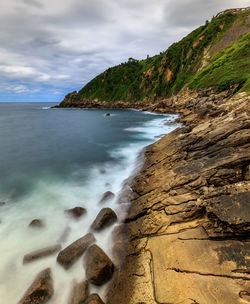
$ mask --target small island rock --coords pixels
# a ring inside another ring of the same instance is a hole
[[[98,286],[102,285],[108,281],[112,276],[114,271],[114,266],[111,260],[110,259],[100,247],[96,245],[91,245],[93,246],[89,247],[87,251],[85,256],[86,276],[89,282],[93,284]]]
[[[92,233],[88,233],[83,237],[77,240],[64,249],[58,254],[57,258],[57,262],[62,265],[65,269],[67,269],[72,266],[72,265],[84,252],[95,240],[94,236]]]
[[[35,219],[30,222],[29,227],[40,228],[44,227],[44,224],[42,220],[38,219]]]
[[[28,289],[21,300],[17,303],[20,304],[43,304],[47,303],[54,293],[53,285],[53,281],[51,275],[51,270],[48,268],[39,273],[34,281]]]
[[[110,208],[103,208],[99,213],[92,224],[91,227],[93,230],[98,231],[103,229],[111,225],[116,222],[117,218],[117,216],[115,212]]]
[[[80,218],[81,216],[87,212],[87,210],[85,208],[77,206],[78,207],[75,207],[70,209],[66,209],[64,212],[72,217],[76,218]]]

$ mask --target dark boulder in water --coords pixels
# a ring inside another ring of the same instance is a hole
[[[89,247],[86,253],[85,258],[86,276],[89,282],[95,285],[100,286],[107,282],[112,276],[114,271],[114,266],[111,260],[110,259],[100,247],[96,245],[91,245],[93,246]]]
[[[117,221],[117,216],[115,212],[110,208],[103,208],[98,214],[91,226],[92,229],[96,231],[99,231],[113,224]]]
[[[7,203],[3,202],[0,202],[0,207],[5,205]]]
[[[46,257],[54,254],[61,250],[61,245],[56,245],[52,246],[37,250],[25,255],[23,259],[23,263],[25,264],[26,263],[31,262],[40,258]]]
[[[101,298],[100,298],[98,294],[91,294],[87,299],[84,304],[104,304],[104,303]]]
[[[44,304],[48,302],[53,295],[54,293],[53,285],[53,281],[51,275],[51,270],[48,268],[39,273],[36,278],[26,292],[22,298],[18,303],[19,304]]]
[[[105,116],[107,117],[112,115],[110,113],[106,113]]]
[[[57,258],[57,262],[63,266],[66,269],[70,268],[73,264],[84,252],[95,240],[94,236],[92,233],[88,233],[83,237],[77,240],[64,249],[58,254]]]
[[[78,207],[75,207],[70,209],[66,209],[64,212],[72,217],[76,218],[80,218],[81,216],[87,212],[87,210],[85,208],[77,206]]]
[[[44,224],[42,220],[38,219],[35,219],[31,221],[29,225],[29,227],[39,228],[44,227]]]
[[[115,196],[115,194],[113,192],[109,191],[108,191],[104,193],[99,203],[104,203],[114,198]]]
[[[72,289],[68,303],[69,304],[83,304],[86,299],[88,295],[88,282],[84,280],[84,281],[78,283],[76,282],[73,283]]]

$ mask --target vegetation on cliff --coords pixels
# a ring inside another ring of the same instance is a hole
[[[250,51],[250,43],[249,24],[250,10],[248,9],[240,13],[227,12],[213,18],[210,22],[206,21],[205,25],[201,26],[177,43],[172,44],[166,51],[154,56],[141,61],[131,58],[126,62],[107,70],[92,80],[80,90],[76,97],[78,101],[86,99],[97,99],[101,101],[113,102],[118,100],[132,102],[137,100],[162,98],[176,94],[185,88],[203,88],[214,87],[219,92],[235,84],[244,89],[249,90],[250,86],[250,61],[249,57]]]

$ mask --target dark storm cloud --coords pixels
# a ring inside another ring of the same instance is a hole
[[[6,91],[21,94],[27,94],[49,89],[54,92],[60,92],[65,88],[81,88],[82,85],[107,68],[133,57],[140,59],[163,51],[172,43],[178,40],[221,10],[232,7],[242,7],[248,4],[246,0],[177,0],[173,1],[167,0],[47,0],[40,1],[35,0],[0,0],[0,92]]]

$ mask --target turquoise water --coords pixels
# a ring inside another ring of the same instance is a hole
[[[37,249],[56,244],[65,229],[71,229],[68,239],[61,243],[63,247],[87,233],[94,218],[102,207],[111,207],[122,217],[120,206],[116,201],[124,180],[130,176],[135,168],[138,154],[146,146],[157,140],[159,135],[165,134],[177,127],[170,122],[176,117],[172,115],[158,115],[151,113],[132,110],[78,109],[51,109],[52,104],[40,103],[0,103],[0,200],[7,203],[0,208],[0,252],[0,302],[11,304],[17,302],[39,271],[51,266],[55,284],[56,293],[50,303],[67,303],[67,296],[72,281],[84,279],[84,269],[80,260],[67,272],[55,263],[55,256],[25,265],[22,264],[23,255]],[[112,247],[111,228],[95,235],[98,243],[110,256]],[[77,206],[83,206],[88,210],[87,215],[76,221],[65,216],[64,210]],[[115,198],[103,206],[97,204],[105,190],[115,192]],[[32,229],[27,227],[33,218],[38,218],[44,221],[45,225],[44,229]],[[108,112],[112,116],[105,116]]]

